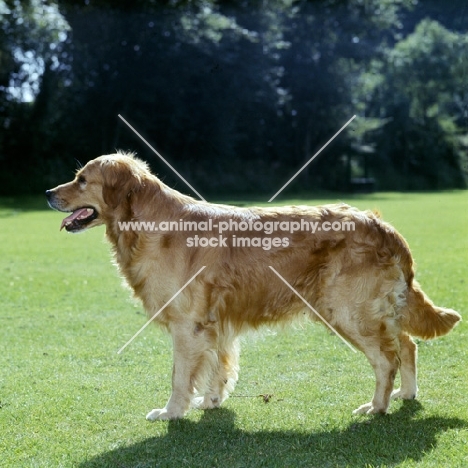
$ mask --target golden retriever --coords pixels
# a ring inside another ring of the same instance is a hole
[[[75,232],[103,224],[114,252],[117,265],[150,317],[162,308],[202,266],[206,267],[155,319],[170,332],[173,342],[172,394],[163,409],[153,409],[147,416],[148,420],[182,418],[191,406],[206,409],[219,407],[233,389],[238,378],[239,334],[249,328],[285,322],[304,315],[317,321],[317,316],[294,291],[310,304],[342,336],[365,354],[375,371],[376,385],[372,400],[356,409],[355,413],[386,413],[392,396],[412,400],[416,395],[416,345],[409,335],[429,339],[448,333],[462,317],[455,311],[435,306],[423,292],[414,278],[414,267],[410,249],[402,236],[373,212],[363,212],[344,204],[299,207],[245,208],[213,204],[191,198],[168,187],[150,172],[146,164],[132,155],[118,153],[93,159],[78,171],[74,180],[46,192],[49,205],[56,210],[72,213],[61,224],[67,231]],[[173,229],[124,229],[122,223],[141,221],[167,227],[172,222]],[[228,238],[206,228],[208,224],[228,226]],[[395,375],[400,369],[402,386],[393,392]],[[175,228],[186,222],[194,229],[189,232]],[[271,265],[293,289],[270,270]],[[303,229],[286,229],[294,223]],[[354,229],[334,229],[345,225]]]

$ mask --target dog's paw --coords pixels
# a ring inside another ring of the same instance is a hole
[[[196,397],[191,400],[191,407],[195,409],[204,409],[204,397],[203,397],[199,396],[201,397]]]
[[[369,401],[369,403],[364,404],[359,407],[353,411],[354,416],[355,415],[360,414],[365,414],[369,415],[374,414],[384,414],[386,413],[386,409],[374,407],[373,403]]]
[[[219,407],[221,402],[220,401],[219,397],[212,395],[210,396],[200,397],[196,397],[192,399],[191,403],[191,407],[194,408],[203,410],[208,409],[212,409],[217,408]]]
[[[403,390],[400,388],[393,391],[391,397],[393,399],[397,399],[399,398],[407,400],[411,400],[416,398],[417,394],[417,390],[411,391],[413,390],[407,391]]]
[[[178,419],[184,416],[173,412],[169,411],[165,408],[161,408],[163,409],[154,409],[151,411],[146,415],[146,419],[149,421],[164,420],[169,420]]]

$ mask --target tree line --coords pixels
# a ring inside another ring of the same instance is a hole
[[[0,194],[34,193],[70,178],[76,164],[118,149],[133,151],[148,161],[165,181],[186,192],[190,192],[117,117],[122,115],[197,188],[204,193],[271,193],[300,167],[355,113],[358,117],[296,180],[290,190],[348,190],[353,179],[373,179],[379,190],[413,190],[465,188],[468,180],[468,22],[468,8],[462,0],[450,2],[402,0],[279,0],[265,1],[175,0],[92,0],[78,1],[0,0]]]

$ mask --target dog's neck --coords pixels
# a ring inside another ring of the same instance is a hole
[[[129,269],[135,256],[139,254],[142,245],[149,242],[157,246],[164,232],[149,228],[152,225],[158,227],[161,222],[177,221],[182,218],[186,218],[191,206],[194,212],[198,211],[199,202],[191,197],[181,194],[162,183],[159,179],[146,180],[140,190],[129,192],[123,204],[115,209],[108,213],[106,225],[106,235],[113,248],[115,260],[120,270],[124,275],[131,286],[135,289]]]

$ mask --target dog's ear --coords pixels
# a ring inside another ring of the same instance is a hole
[[[113,209],[125,203],[131,193],[138,190],[141,182],[129,165],[122,161],[116,160],[110,160],[101,166],[103,181],[102,193],[104,202]]]

